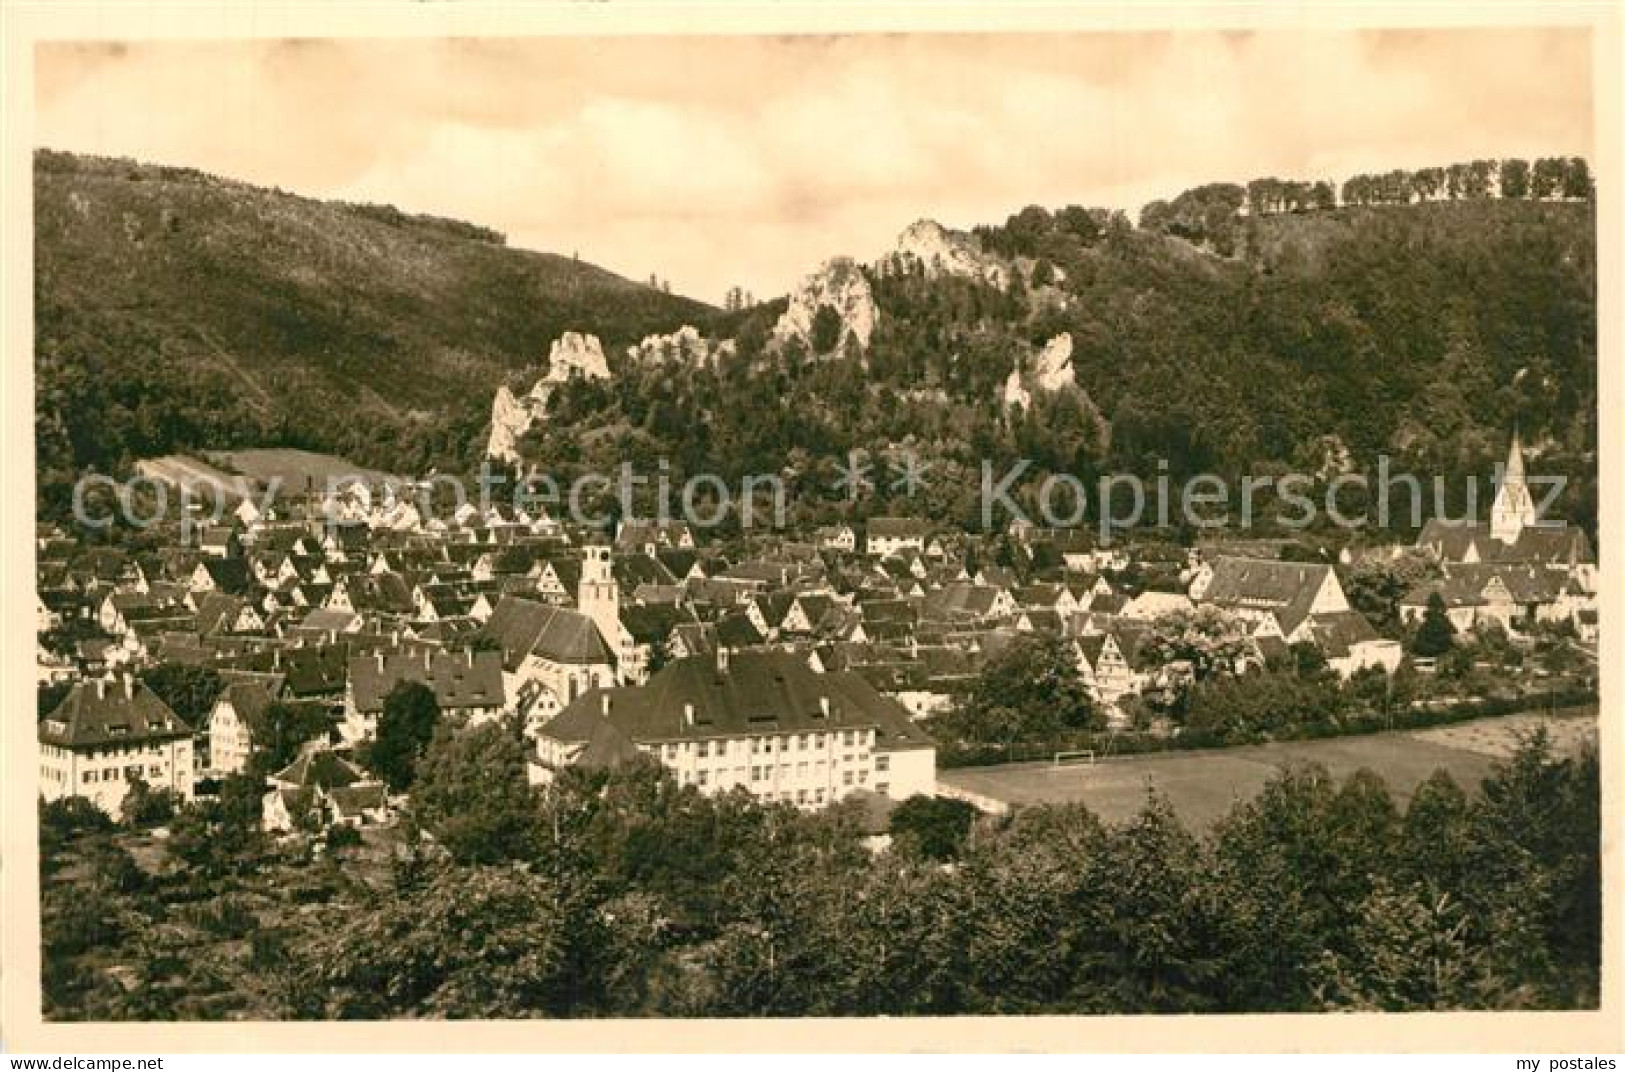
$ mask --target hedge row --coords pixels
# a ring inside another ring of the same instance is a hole
[[[1141,732],[1080,734],[1042,742],[1025,742],[1010,746],[939,744],[937,762],[940,769],[1050,760],[1059,751],[1091,750],[1098,756],[1215,749],[1275,741],[1308,740],[1361,735],[1387,731],[1420,729],[1535,710],[1565,711],[1599,703],[1595,688],[1571,687],[1546,693],[1464,700],[1448,706],[1407,708],[1384,715],[1375,711],[1304,723],[1273,735],[1228,736],[1206,731],[1183,731],[1168,737]]]

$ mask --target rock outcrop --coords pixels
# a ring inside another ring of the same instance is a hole
[[[1032,399],[1031,393],[1024,387],[1021,372],[1018,368],[1012,370],[1005,382],[1002,397],[1002,404],[1004,409],[1008,410],[1018,407],[1026,409],[1031,407]]]
[[[490,433],[486,453],[486,457],[511,463],[517,463],[519,459],[518,442],[533,422],[528,407],[523,406],[505,384],[498,388],[493,401]]]
[[[1011,372],[1004,386],[1002,400],[1005,409],[1017,407],[1030,408],[1034,391],[1049,393],[1076,386],[1076,374],[1072,362],[1073,343],[1070,333],[1063,333],[1050,339],[1033,359],[1025,372],[1020,364]]]
[[[776,324],[773,333],[774,342],[782,343],[797,339],[820,357],[840,352],[851,339],[861,349],[866,349],[878,317],[878,311],[867,279],[856,263],[849,258],[831,259],[809,276],[790,294],[788,306]],[[815,323],[821,309],[828,307],[839,319],[839,330],[831,346],[819,346],[825,340],[816,338]]]
[[[607,379],[610,373],[600,341],[596,336],[572,331],[565,333],[551,345],[547,373],[537,385],[538,390],[545,384],[556,385],[578,375],[587,379]]]
[[[600,342],[595,335],[566,331],[550,348],[547,371],[524,396],[517,396],[505,385],[498,387],[493,400],[491,426],[486,453],[486,457],[514,464],[520,461],[518,443],[535,423],[545,417],[552,394],[559,386],[576,378],[593,380],[609,378],[609,368]]]
[[[894,250],[887,257],[884,264],[892,270],[907,271],[917,262],[928,277],[951,275],[978,278],[1002,288],[1008,282],[1009,270],[1000,260],[985,253],[976,237],[964,232],[949,230],[933,220],[922,219],[909,226],[900,234]]]
[[[643,364],[669,365],[700,368],[712,366],[724,356],[734,352],[736,345],[732,339],[713,342],[690,325],[684,325],[678,331],[664,335],[651,335],[627,349],[627,355],[632,361]]]
[[[1034,363],[1034,374],[1039,390],[1054,391],[1076,384],[1076,374],[1072,364],[1073,342],[1070,333],[1061,333],[1048,341],[1038,355]]]

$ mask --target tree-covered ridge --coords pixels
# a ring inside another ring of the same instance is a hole
[[[663,370],[628,368],[613,382],[569,392],[546,429],[538,429],[528,455],[551,472],[663,456],[692,471],[703,465],[729,476],[785,464],[813,513],[836,511],[827,469],[849,450],[915,449],[935,468],[926,499],[887,503],[884,492],[859,509],[922,512],[947,522],[975,518],[979,463],[1033,460],[1032,485],[1047,471],[1155,474],[1162,458],[1172,474],[1321,473],[1344,448],[1361,469],[1387,454],[1392,471],[1449,481],[1448,509],[1459,512],[1463,479],[1487,480],[1516,422],[1536,449],[1535,470],[1569,479],[1556,513],[1590,527],[1595,519],[1596,363],[1594,219],[1591,203],[1484,198],[1237,218],[1236,256],[1218,256],[1170,233],[1134,228],[1123,216],[1082,209],[1024,209],[1003,226],[979,231],[982,246],[1020,266],[1010,287],[914,269],[866,270],[879,313],[868,351],[817,360],[795,345],[775,349],[767,343],[776,308],[737,315],[738,353],[719,366],[675,378]],[[999,386],[1044,340],[1069,332],[1078,388],[1038,396],[1028,408],[1006,412]]]
[[[36,436],[42,507],[57,510],[83,467],[118,470],[134,458],[176,449],[280,444],[329,451],[392,471],[469,470],[478,460],[495,384],[528,376],[562,330],[591,330],[603,339],[614,377],[560,390],[525,453],[557,476],[672,460],[675,474],[783,472],[809,519],[842,512],[831,475],[850,451],[912,450],[933,468],[924,498],[887,503],[885,489],[857,511],[921,513],[947,523],[975,522],[980,463],[1031,460],[1030,487],[1054,470],[1091,480],[1100,472],[1191,473],[1323,472],[1344,452],[1360,468],[1386,453],[1394,471],[1448,479],[1456,511],[1462,479],[1489,477],[1514,422],[1522,427],[1535,471],[1569,480],[1555,512],[1594,530],[1596,489],[1595,223],[1583,160],[1483,162],[1347,180],[1338,205],[1326,182],[1199,186],[1133,222],[1119,211],[1031,206],[974,233],[984,252],[1008,264],[1008,286],[888,262],[864,272],[878,311],[869,347],[828,354],[815,316],[812,348],[772,341],[783,300],[717,312],[563,258],[506,249],[480,230],[371,207],[328,205],[184,172],[44,153],[37,157]],[[739,344],[716,368],[643,367],[625,360],[623,344],[686,322]],[[1039,395],[1013,412],[1000,405],[1001,386],[1044,342],[1069,333],[1077,387]]]
[[[1155,200],[1142,207],[1139,226],[1207,244],[1227,255],[1235,251],[1235,238],[1242,215],[1261,217],[1278,214],[1327,211],[1340,206],[1402,205],[1439,200],[1481,200],[1486,198],[1583,201],[1593,199],[1595,190],[1588,163],[1581,157],[1550,157],[1531,162],[1523,159],[1480,160],[1437,167],[1350,176],[1339,188],[1332,180],[1285,180],[1273,177],[1254,179],[1246,184],[1214,183],[1188,190],[1169,201]]]
[[[118,471],[135,458],[176,450],[278,445],[329,451],[397,472],[466,465],[475,457],[492,390],[506,375],[541,363],[552,340],[565,330],[592,330],[610,344],[707,320],[709,306],[642,286],[570,257],[507,248],[500,234],[462,222],[406,214],[387,206],[333,204],[208,176],[196,171],[42,151],[35,156],[36,450],[44,491],[86,467]]]

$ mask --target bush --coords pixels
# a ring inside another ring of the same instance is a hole
[[[170,821],[174,816],[181,802],[178,794],[168,789],[152,789],[143,779],[135,778],[131,783],[120,808],[120,820],[125,826],[135,829],[155,826]]]
[[[362,834],[358,828],[349,825],[337,824],[328,828],[325,835],[325,842],[329,850],[336,850],[360,846],[363,842]]]
[[[198,906],[189,911],[190,920],[201,929],[221,937],[235,939],[243,938],[258,928],[258,918],[237,897],[226,897]]]
[[[951,798],[916,795],[901,803],[890,815],[889,829],[900,845],[906,846],[930,859],[949,860],[959,856],[977,813],[976,808],[966,802]]]

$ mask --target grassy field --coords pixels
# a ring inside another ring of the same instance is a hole
[[[244,492],[258,495],[275,479],[282,495],[303,494],[306,490],[325,491],[329,478],[360,477],[372,483],[399,478],[381,471],[358,466],[339,456],[290,448],[255,448],[243,450],[207,452],[206,459],[184,454],[174,454],[137,461],[136,469],[141,475],[173,485],[224,489],[229,502]]]
[[[1526,713],[1431,729],[1213,750],[1109,757],[1090,765],[1019,764],[943,771],[938,775],[941,785],[1012,805],[1082,802],[1108,822],[1130,818],[1140,809],[1150,786],[1165,794],[1188,824],[1206,829],[1237,802],[1252,798],[1277,771],[1316,762],[1340,779],[1366,767],[1383,778],[1401,806],[1421,782],[1441,767],[1465,787],[1474,788],[1489,772],[1494,761],[1511,753],[1520,739],[1541,724],[1547,725],[1557,752],[1570,754],[1595,733],[1597,710],[1592,708],[1557,713],[1555,717]]]
[[[173,485],[204,484],[213,484],[230,489],[234,489],[238,478],[234,475],[191,456],[176,454],[136,461],[135,467],[137,474]]]
[[[308,486],[318,490],[324,489],[329,478],[358,476],[373,482],[385,479],[397,479],[386,473],[358,466],[338,456],[289,448],[256,448],[225,452],[212,452],[209,458],[230,471],[243,474],[263,485],[276,478],[286,492],[303,492]]]

